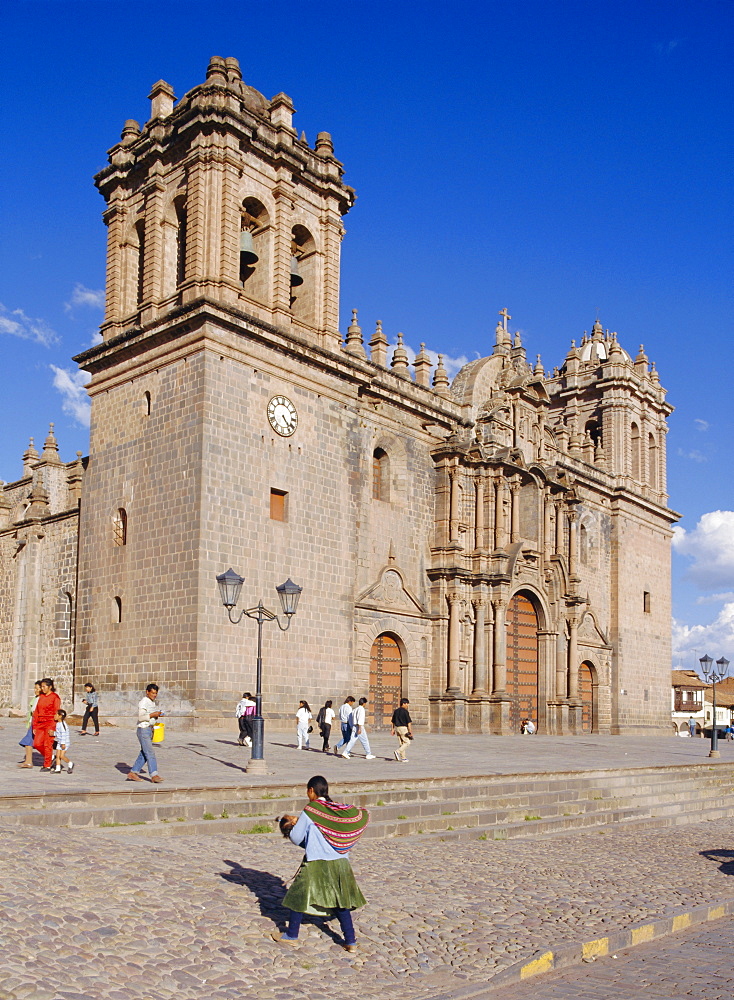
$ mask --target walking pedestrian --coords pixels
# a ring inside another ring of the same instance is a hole
[[[310,778],[307,787],[308,804],[298,818],[284,815],[280,820],[281,832],[296,845],[305,849],[304,858],[291,886],[283,899],[283,905],[291,910],[287,931],[283,933],[274,932],[271,936],[275,941],[292,945],[297,941],[304,914],[316,915],[326,919],[336,916],[342,929],[344,949],[350,953],[357,950],[351,911],[365,905],[366,901],[355,880],[348,855],[370,821],[368,812],[358,807],[332,802],[328,784],[323,775]]]
[[[332,724],[336,714],[332,708],[333,700],[327,700],[317,714],[316,721],[319,727],[323,742],[322,751],[324,754],[330,750],[329,744]]]
[[[33,712],[33,722],[34,746],[43,756],[43,765],[40,771],[51,772],[53,763],[53,747],[55,727],[54,717],[61,706],[60,696],[55,691],[54,681],[50,678],[43,678],[40,682],[41,692]]]
[[[696,737],[696,723],[695,719],[691,716],[688,721],[688,725],[690,737]]]
[[[256,703],[252,700],[252,696],[250,692],[244,692],[242,698],[236,707],[236,716],[238,720],[239,730],[239,744],[251,747],[253,731],[252,726],[252,719],[254,715],[256,707]]]
[[[146,695],[140,702],[138,708],[138,719],[136,732],[140,747],[140,751],[128,775],[126,780],[142,781],[141,769],[147,764],[150,781],[154,783],[159,783],[164,780],[158,774],[156,758],[152,739],[154,722],[165,713],[156,706],[159,689],[158,684],[150,683],[146,688]]]
[[[408,710],[409,700],[406,698],[401,698],[399,707],[394,710],[391,720],[392,734],[398,737],[398,747],[394,752],[395,759],[400,762],[407,762],[406,754],[408,745],[413,738],[412,729],[412,720]]]
[[[362,697],[352,715],[353,732],[350,741],[340,755],[348,760],[351,756],[351,751],[355,743],[359,740],[365,751],[365,759],[375,759],[375,755],[372,754],[369,741],[367,736],[365,723],[366,717],[366,711],[365,706],[368,700],[367,697]]]
[[[339,716],[342,738],[334,747],[334,754],[338,754],[341,748],[346,746],[350,742],[352,731],[352,718],[355,701],[354,697],[350,695],[345,700],[339,711]]]
[[[310,708],[307,701],[301,700],[296,714],[297,724],[297,730],[298,750],[304,749],[310,749],[309,734],[312,729],[310,722],[312,715]]]
[[[32,720],[34,711],[41,692],[40,680],[34,683],[34,693],[29,702],[26,722],[27,726],[27,730],[23,738],[19,741],[19,745],[25,749],[25,759],[17,764],[19,768],[32,768],[33,764],[33,743],[34,741]]]
[[[82,700],[86,707],[79,735],[84,736],[88,735],[87,728],[90,718],[93,723],[95,729],[94,736],[99,737],[99,722],[98,718],[99,704],[99,699],[95,687],[88,681],[84,686],[85,692],[85,696]]]
[[[70,748],[70,734],[69,727],[66,721],[67,714],[65,710],[60,708],[56,713],[54,717],[55,725],[54,735],[55,749],[55,764],[54,773],[60,773],[62,770],[62,762],[66,763],[67,767],[67,773],[71,774],[74,767],[74,762],[69,759],[67,752]]]

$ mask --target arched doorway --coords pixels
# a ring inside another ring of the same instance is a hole
[[[584,661],[579,668],[578,687],[582,710],[582,718],[581,727],[583,733],[591,733],[593,730],[594,718],[594,691],[592,667],[588,662]]]
[[[510,720],[512,731],[519,732],[521,720],[527,717],[538,724],[538,620],[535,607],[525,594],[517,593],[510,599],[507,616],[507,689],[512,698],[510,710]]]
[[[397,641],[386,633],[378,636],[372,646],[370,660],[369,689],[367,711],[367,724],[377,729],[389,726],[394,709],[398,707],[401,694],[401,675],[402,657]]]

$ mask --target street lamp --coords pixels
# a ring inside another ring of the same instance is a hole
[[[718,736],[716,714],[716,683],[722,681],[728,674],[729,661],[722,656],[716,663],[714,668],[714,662],[710,656],[706,655],[699,659],[706,683],[708,683],[710,677],[713,687],[712,697],[713,705],[713,723],[710,748],[709,757],[719,757],[720,753],[718,749]]]
[[[280,617],[263,606],[262,597],[256,607],[241,610],[237,618],[233,617],[233,610],[237,604],[244,579],[231,568],[216,577],[223,605],[227,608],[229,620],[234,624],[240,624],[244,615],[258,621],[258,636],[257,643],[255,713],[252,721],[253,733],[251,757],[246,769],[249,772],[266,773],[265,763],[263,755],[264,733],[264,721],[262,715],[262,626],[264,621],[275,621],[283,632],[289,629],[292,618],[296,612],[302,589],[289,578],[284,584],[276,587],[286,624],[281,623]]]

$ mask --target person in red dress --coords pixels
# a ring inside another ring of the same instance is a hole
[[[33,713],[32,722],[35,749],[43,754],[43,764],[42,771],[50,771],[52,766],[55,725],[54,717],[61,706],[61,700],[55,689],[53,680],[49,678],[43,678],[40,683],[41,693]]]

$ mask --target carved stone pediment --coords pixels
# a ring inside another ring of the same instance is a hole
[[[586,612],[578,628],[578,642],[584,645],[598,647],[609,646],[608,640],[597,624],[592,612]]]
[[[356,606],[384,610],[401,611],[410,614],[426,614],[426,611],[418,600],[405,585],[402,574],[395,566],[390,565],[382,570],[376,582],[364,591],[357,599]]]

